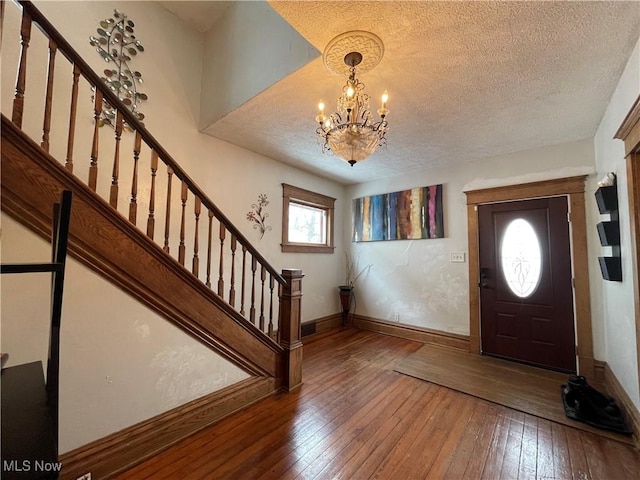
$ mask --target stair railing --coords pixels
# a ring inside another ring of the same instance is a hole
[[[279,342],[286,349],[296,349],[299,343],[299,297],[301,293],[278,273],[189,176],[118,97],[90,67],[30,1],[16,1],[22,8],[20,31],[20,50],[16,84],[11,115],[12,122],[23,131],[23,118],[34,110],[25,108],[28,56],[33,23],[48,41],[48,65],[45,84],[41,148],[54,157],[64,158],[64,167],[100,196],[208,287],[245,319],[274,342],[283,330],[289,333]],[[70,63],[70,100],[64,150],[57,155],[50,152],[53,143],[52,126],[53,92],[61,89],[54,81],[59,81],[58,52]],[[76,155],[77,143],[85,138],[78,133],[80,107],[79,91],[88,89],[86,83],[93,94],[93,111],[84,118],[93,118],[90,134],[88,166],[79,164]],[[101,127],[100,117],[105,106],[117,109],[114,128]],[[293,281],[299,285],[300,271],[282,271],[293,276]],[[126,150],[125,131],[132,135],[130,152]],[[292,297],[298,306],[283,305],[283,301],[291,302]],[[288,318],[291,312],[298,318]],[[123,185],[125,179],[131,183]]]

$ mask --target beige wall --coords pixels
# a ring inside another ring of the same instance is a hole
[[[634,291],[640,287],[633,282],[631,252],[632,245],[629,218],[629,202],[627,186],[626,163],[624,156],[624,143],[613,138],[640,93],[640,40],[636,45],[595,136],[596,164],[599,178],[612,171],[617,175],[617,181],[620,225],[620,241],[622,261],[622,282],[611,282],[603,280],[599,273],[593,280],[602,293],[603,300],[604,337],[606,353],[604,357],[638,409],[640,410],[640,394],[638,380],[637,343],[635,321]],[[597,256],[611,255],[610,247],[602,247],[597,243]],[[596,211],[591,220],[594,224],[607,219]]]
[[[369,272],[358,281],[356,290],[358,314],[394,322],[399,314],[399,323],[467,335],[469,331],[468,263],[451,263],[450,253],[459,252],[468,253],[466,198],[464,190],[590,173],[594,171],[593,142],[589,139],[537,149],[459,165],[455,167],[434,169],[348,187],[345,203],[345,243],[351,237],[350,200],[366,195],[377,194],[442,183],[443,187],[445,238],[436,239],[351,243],[351,249],[362,265],[373,264]]]
[[[233,2],[225,11],[221,19],[205,34],[203,62],[201,112],[200,125],[203,130],[276,82],[319,56],[320,52],[315,48],[265,2]]]
[[[248,374],[193,339],[79,263],[71,259],[66,268],[61,330],[60,386],[60,453],[65,452],[246,378]],[[50,277],[46,274],[3,275],[1,288],[2,318],[2,351],[10,354],[8,366],[40,360],[46,365],[48,346]],[[4,214],[2,220],[2,261],[8,263],[50,261],[50,245]]]

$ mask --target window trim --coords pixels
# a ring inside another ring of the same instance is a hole
[[[334,242],[334,207],[336,199],[331,197],[297,187],[282,182],[283,192],[283,207],[282,240],[281,247],[283,253],[326,253],[333,254],[335,249]],[[292,202],[297,204],[309,206],[321,209],[326,212],[326,244],[321,244],[302,243],[288,242],[289,219],[289,206]]]

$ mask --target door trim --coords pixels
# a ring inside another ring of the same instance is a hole
[[[466,191],[467,201],[468,244],[469,254],[468,268],[469,272],[470,338],[470,352],[481,354],[480,329],[480,308],[478,284],[479,272],[478,224],[477,206],[484,203],[502,202],[563,195],[567,196],[572,225],[571,232],[571,251],[573,271],[588,272],[588,265],[585,200],[584,196],[586,175],[577,176],[529,183]],[[589,280],[588,275],[576,275],[574,279],[574,292],[578,365],[578,372],[590,379],[594,379],[594,362]]]

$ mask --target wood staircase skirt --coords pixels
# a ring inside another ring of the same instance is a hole
[[[50,238],[51,218],[50,206],[59,198],[62,190],[71,190],[74,196],[69,245],[70,254],[75,258],[148,306],[153,310],[251,374],[276,377],[282,377],[282,347],[261,333],[201,282],[114,209],[66,170],[52,157],[46,153],[2,114],[2,138],[1,142],[2,180],[1,200],[2,210],[19,222],[45,238]]]

